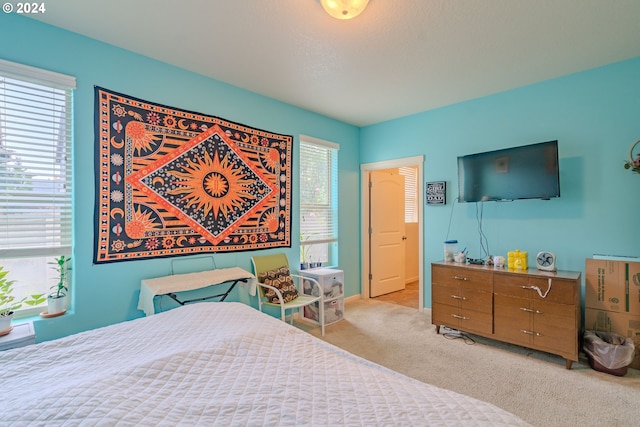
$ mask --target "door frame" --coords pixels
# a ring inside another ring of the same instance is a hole
[[[420,312],[424,311],[424,285],[423,222],[423,207],[424,203],[423,184],[423,171],[424,155],[410,157],[369,163],[360,164],[361,176],[361,262],[362,267],[361,284],[361,299],[369,299],[370,295],[369,285],[370,263],[370,240],[368,226],[369,228],[370,201],[368,184],[371,171],[384,169],[397,168],[407,166],[412,166],[417,168],[417,184],[418,226],[418,230],[419,304],[418,308]]]

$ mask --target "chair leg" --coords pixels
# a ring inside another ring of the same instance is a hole
[[[324,307],[324,303],[321,299],[321,301],[319,301],[319,313],[321,329],[322,336],[326,335],[325,334],[325,318]]]

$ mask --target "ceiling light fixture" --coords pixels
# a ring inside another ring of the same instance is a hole
[[[369,0],[320,0],[323,7],[328,14],[337,19],[345,20],[354,18],[360,14],[366,7]]]

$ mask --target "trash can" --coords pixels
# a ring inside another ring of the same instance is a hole
[[[633,360],[635,353],[635,347],[632,340],[610,332],[585,331],[584,338],[583,349],[588,359],[589,365],[595,370],[613,375],[620,376],[626,375],[628,366]]]

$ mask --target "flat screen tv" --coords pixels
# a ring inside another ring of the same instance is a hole
[[[459,202],[498,201],[509,201],[521,199],[548,199],[560,196],[560,190],[558,160],[558,141],[549,141],[539,143],[461,156],[458,157],[458,178]]]

